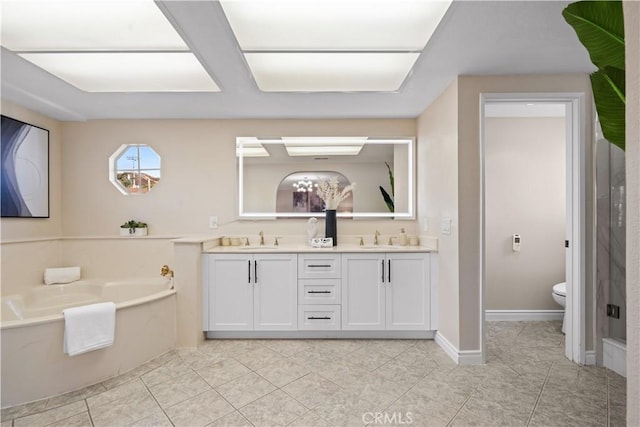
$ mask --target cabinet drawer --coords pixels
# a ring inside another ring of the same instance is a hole
[[[340,272],[341,266],[339,254],[301,254],[298,258],[298,278],[340,278]]]
[[[340,289],[341,279],[298,279],[298,304],[340,304]]]
[[[298,308],[298,329],[303,330],[341,330],[340,309],[340,305],[300,305]]]

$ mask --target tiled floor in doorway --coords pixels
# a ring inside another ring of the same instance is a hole
[[[432,340],[209,340],[196,350],[176,349],[130,372],[73,393],[3,410],[1,427],[76,426],[312,426],[408,425],[424,426],[624,426],[626,408],[625,379],[603,368],[583,367],[569,362],[563,355],[564,339],[558,322],[487,322],[488,360],[484,366],[456,366]]]

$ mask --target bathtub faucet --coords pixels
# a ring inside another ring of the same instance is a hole
[[[168,276],[172,278],[174,277],[174,273],[173,270],[170,269],[168,265],[163,265],[161,268],[161,276],[165,276],[164,277]]]
[[[170,278],[171,289],[174,289],[173,278],[174,278],[174,274],[173,270],[171,270],[169,266],[165,264],[161,268],[161,276]]]

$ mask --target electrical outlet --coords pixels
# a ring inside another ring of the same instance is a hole
[[[209,221],[209,227],[212,229],[217,229],[218,227],[218,217],[216,216],[210,216]]]
[[[423,222],[422,220],[423,226],[422,232],[428,232],[429,230],[429,224],[428,217],[423,217]]]
[[[620,317],[620,306],[612,304],[607,304],[606,308],[607,312],[607,316],[612,318],[619,319]]]

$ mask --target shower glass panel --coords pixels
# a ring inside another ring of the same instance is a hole
[[[596,301],[597,311],[596,320],[597,336],[596,343],[598,364],[602,364],[602,338],[611,338],[626,342],[626,293],[625,289],[626,227],[625,157],[624,151],[604,139],[599,124],[596,122],[596,151],[597,225],[597,290]]]

